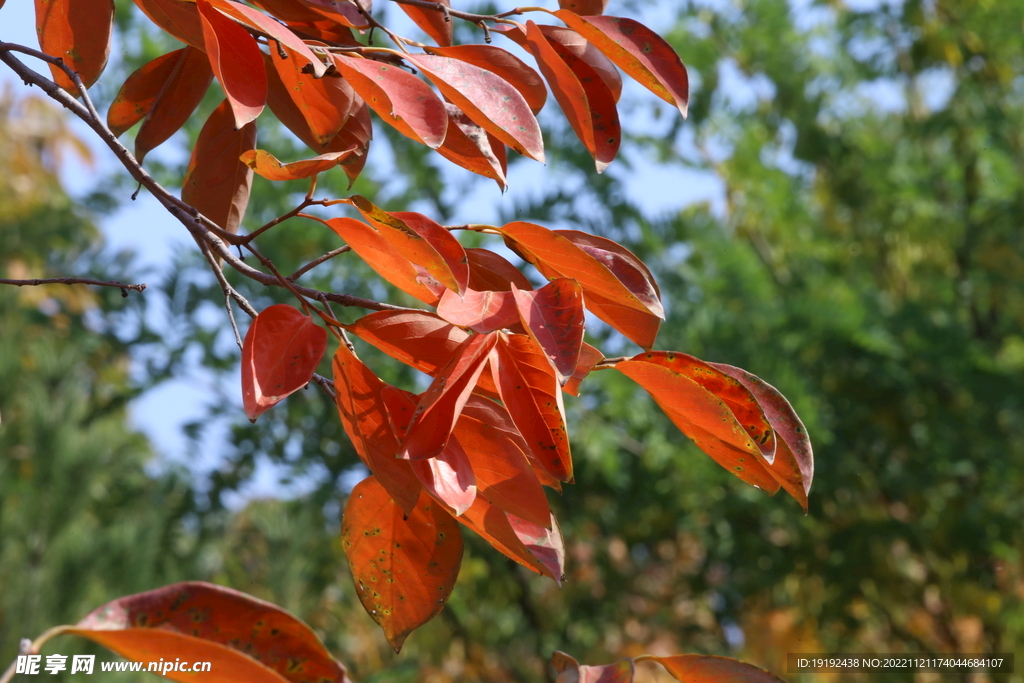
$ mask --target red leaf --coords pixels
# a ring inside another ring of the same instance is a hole
[[[183,43],[204,51],[203,28],[199,13],[195,3],[184,0],[134,0],[135,4],[142,10],[153,23]]]
[[[549,25],[539,25],[541,31],[549,41],[557,44],[588,64],[601,78],[611,91],[614,101],[618,102],[622,89],[622,78],[617,68],[605,55],[574,30],[564,27]],[[525,33],[523,37],[525,43]]]
[[[495,74],[518,90],[528,104],[534,115],[543,108],[547,98],[547,90],[540,75],[532,68],[513,54],[499,47],[488,45],[459,45],[442,48],[429,47],[425,48],[429,53],[452,58],[482,68]]]
[[[333,369],[337,404],[342,425],[361,459],[399,507],[407,514],[411,513],[419,498],[422,487],[407,461],[395,458],[400,446],[383,393],[387,385],[369,370],[345,344],[341,344],[333,359]]]
[[[375,271],[386,280],[408,294],[430,305],[435,305],[440,298],[422,283],[420,273],[413,264],[376,229],[360,221],[349,218],[336,218],[328,221],[328,225]]]
[[[553,13],[571,28],[583,36],[636,81],[667,102],[676,106],[685,118],[687,112],[689,89],[686,69],[679,57],[668,43],[660,36],[635,20],[625,18],[605,16],[581,17],[574,13],[563,9]]]
[[[196,0],[202,22],[204,45],[212,70],[226,95],[234,115],[235,127],[239,129],[256,119],[264,107],[267,97],[267,81],[262,54],[254,38],[242,27],[216,10],[209,0]]]
[[[557,583],[561,585],[565,572],[565,554],[564,541],[557,521],[553,514],[545,525],[538,525],[509,513],[505,513],[517,536],[531,553],[545,566]]]
[[[286,58],[282,59],[278,50],[271,50],[269,59],[282,85],[308,125],[310,134],[320,146],[326,145],[338,134],[348,119],[355,104],[355,94],[350,85],[341,77],[316,77],[303,71],[307,59],[285,47],[281,47]]]
[[[387,123],[408,137],[433,149],[440,147],[444,140],[448,122],[448,116],[443,104],[425,82],[398,67],[367,59],[360,59],[334,54],[336,67],[366,103],[371,108]]]
[[[140,163],[147,153],[167,140],[185,124],[199,105],[208,90],[213,77],[206,55],[199,49],[190,46],[183,49],[183,54],[147,113],[135,139],[135,156]]]
[[[596,348],[584,342],[582,346],[578,363],[573,375],[568,379],[567,383],[563,386],[563,390],[574,396],[578,396],[580,383],[586,378],[593,369],[595,365],[604,359],[603,354]]]
[[[634,667],[633,660],[627,658],[613,664],[597,666],[581,665],[575,659],[563,652],[557,651],[552,656],[551,663],[558,675],[555,683],[633,683],[634,677]]]
[[[459,526],[444,509],[425,496],[421,496],[412,509],[405,512],[394,503],[382,485],[372,476],[356,485],[349,497],[342,520],[342,542],[360,600],[366,610],[383,630],[386,637],[397,652],[411,632],[437,615],[451,595],[461,566],[463,545]]]
[[[297,0],[303,5],[308,7],[322,16],[349,27],[364,29],[369,27],[369,23],[358,7],[348,0]],[[372,0],[361,0],[362,6],[367,13],[372,12]]]
[[[663,657],[644,655],[636,658],[636,661],[656,661],[666,668],[677,680],[687,683],[783,683],[782,679],[758,667],[730,658],[715,656],[688,654]]]
[[[723,364],[713,363],[714,367],[742,383],[755,397],[772,427],[777,438],[777,448],[774,461],[768,468],[769,473],[800,503],[806,512],[808,508],[808,496],[813,476],[813,451],[806,429],[788,400],[775,388],[756,376],[742,369]]]
[[[541,130],[528,104],[519,91],[498,75],[469,63],[444,56],[421,54],[405,54],[404,59],[417,67],[439,88],[443,95],[462,110],[467,116],[501,141],[521,154],[541,162],[545,161]]]
[[[562,235],[537,225],[523,222],[513,222],[502,227],[501,231],[510,247],[535,266],[547,278],[569,277],[577,280],[584,291],[586,308],[645,349],[651,348],[659,326],[660,315],[649,308],[606,266]]]
[[[530,290],[534,287],[527,278],[511,263],[503,257],[487,249],[471,248],[466,250],[470,268],[469,288],[481,291],[511,291],[513,285],[522,290]]]
[[[605,10],[609,0],[559,0],[559,8],[572,11],[579,15],[601,15]]]
[[[471,396],[463,411],[464,415],[493,427],[502,439],[507,439],[517,446],[526,457],[537,478],[541,484],[561,493],[561,483],[550,474],[536,457],[505,407],[493,400],[489,400],[480,396]],[[529,520],[531,516],[515,513]],[[481,375],[481,384],[487,375]],[[500,399],[496,391],[493,398]]]
[[[761,488],[773,495],[780,486],[768,471],[759,447],[736,418],[726,401],[714,395],[688,376],[687,366],[678,367],[673,363],[672,354],[660,352],[643,354],[617,364],[616,368],[638,383],[649,393],[677,427],[713,459],[743,481]]]
[[[452,103],[444,103],[449,119],[448,127],[444,143],[436,150],[440,155],[459,166],[479,175],[495,180],[503,192],[507,187],[506,175],[507,169],[507,158],[504,145],[472,120]]]
[[[452,45],[453,31],[453,22],[450,17],[439,11],[431,9],[427,9],[401,4],[401,9],[415,22],[417,26],[429,35],[440,46],[448,46]],[[439,4],[450,7],[450,0],[438,0]]]
[[[621,245],[609,239],[575,230],[557,230],[556,233],[564,237],[607,267],[617,279],[621,282],[653,313],[663,319],[665,316],[659,287],[653,275],[646,265],[630,251]]]
[[[438,372],[429,388],[422,394],[411,425],[403,441],[399,456],[417,459],[433,457],[444,450],[460,414],[486,365],[487,359],[498,338],[496,334],[472,335],[462,344],[448,363]]]
[[[113,134],[118,137],[144,118],[151,108],[154,102],[167,83],[187,48],[167,53],[148,62],[133,72],[122,85],[108,111],[107,124]]]
[[[106,65],[109,54],[114,11],[114,0],[35,0],[36,29],[41,51],[51,56],[61,58],[68,67],[77,72],[85,87],[90,87],[99,77]],[[49,65],[54,82],[75,96],[79,96],[78,89],[63,70],[54,65]]]
[[[357,320],[348,330],[393,358],[432,376],[453,357],[457,348],[469,337],[468,333],[429,312],[381,311],[364,316]]]
[[[292,180],[310,177],[328,170],[338,165],[346,157],[353,153],[354,149],[330,153],[310,159],[283,164],[271,154],[263,150],[248,150],[239,159],[259,175],[272,181],[281,181]]]
[[[312,65],[313,75],[317,78],[322,77],[326,71],[327,67],[298,36],[287,27],[258,11],[232,0],[209,0],[210,3],[224,14],[252,27],[272,38],[303,62],[302,66]]]
[[[130,660],[155,661],[159,656],[169,663],[179,658],[189,661],[210,661],[214,679],[258,683],[299,683],[312,680],[334,683],[350,683],[344,667],[332,658],[311,628],[281,608],[232,589],[201,582],[184,582],[121,598],[97,608],[74,627],[65,627],[59,632],[79,635],[104,646]],[[163,676],[182,683],[197,680],[196,673],[168,671]]]
[[[549,358],[558,375],[559,384],[563,386],[576,370],[583,341],[585,320],[582,290],[576,280],[565,278],[556,278],[538,291],[522,291],[513,286],[512,293],[521,321],[533,339]]]
[[[557,580],[549,568],[538,560],[523,543],[515,532],[505,512],[478,495],[471,508],[457,518],[459,522],[476,533],[498,551],[519,564],[538,574],[545,575]]]
[[[556,479],[566,482],[572,482],[572,464],[560,388],[553,368],[547,358],[529,337],[522,335],[503,336],[490,358],[493,380],[508,411],[533,454]]]
[[[470,289],[462,297],[447,289],[442,296],[437,308],[438,315],[451,323],[472,329],[477,332],[484,334],[507,327],[520,319],[516,304],[511,292],[477,291]]]
[[[246,415],[251,421],[286,397],[308,384],[326,350],[328,332],[315,324],[312,319],[291,306],[280,304],[268,307],[253,320],[245,337],[242,353],[242,392]]]
[[[386,212],[360,195],[354,195],[350,201],[380,234],[413,264],[420,266],[438,283],[461,294],[465,290],[469,276],[468,262],[463,248],[456,238],[447,230],[422,214],[411,212]]]
[[[236,129],[235,120],[226,99],[214,111],[204,125],[197,139],[182,186],[182,200],[227,231],[236,232],[245,212],[249,197],[253,174],[252,170],[239,160],[241,155],[255,147],[256,139],[256,125],[250,122],[240,129]]]

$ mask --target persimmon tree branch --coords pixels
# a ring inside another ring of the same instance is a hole
[[[25,286],[37,286],[51,284],[76,285],[80,284],[116,288],[122,290],[122,295],[126,297],[129,290],[142,293],[147,287],[145,283],[133,284],[127,284],[116,281],[104,281],[86,278],[66,277],[30,279],[8,279],[0,278],[0,284],[20,287]]]
[[[523,14],[525,10],[521,8],[517,8],[496,14],[490,15],[477,14],[458,10],[447,7],[440,3],[427,0],[390,0],[397,4],[406,5],[441,12],[446,16],[455,17],[480,25],[484,21],[499,21],[504,18]]]

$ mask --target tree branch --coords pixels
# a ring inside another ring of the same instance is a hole
[[[10,285],[19,287],[26,286],[36,286],[50,284],[58,284],[71,285],[82,284],[118,288],[122,290],[122,295],[126,297],[128,290],[143,292],[147,287],[145,283],[135,284],[125,284],[118,281],[103,281],[85,278],[65,277],[58,278],[34,279],[25,279],[21,280],[0,278],[0,285]]]
[[[433,2],[429,0],[390,0],[397,4],[406,5],[440,12],[447,16],[455,17],[480,25],[484,21],[499,21],[504,18],[523,14],[525,10],[522,8],[517,8],[502,13],[491,15],[485,15],[466,12],[452,9],[438,2]]]

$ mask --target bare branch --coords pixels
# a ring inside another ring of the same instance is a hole
[[[428,0],[390,0],[398,4],[407,5],[440,12],[446,16],[455,17],[480,25],[485,21],[499,21],[504,18],[523,14],[526,8],[517,8],[502,13],[491,15],[485,15],[466,12],[453,9],[447,7],[441,3]]]
[[[338,255],[351,251],[351,246],[345,245],[322,255],[313,261],[303,266],[290,275],[286,278],[289,282],[293,282],[307,272],[319,265],[333,258]]]
[[[6,279],[0,278],[0,285],[10,285],[19,287],[26,286],[37,286],[51,284],[76,285],[81,284],[116,288],[120,289],[125,297],[128,290],[143,292],[147,287],[145,283],[135,284],[125,284],[118,281],[103,281],[86,278],[64,277],[59,278],[31,279]]]

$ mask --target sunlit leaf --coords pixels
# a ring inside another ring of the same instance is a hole
[[[442,296],[437,308],[438,315],[453,324],[470,328],[479,333],[487,333],[504,328],[520,319],[512,292],[476,291],[469,288],[462,297],[448,289]]]
[[[108,111],[107,118],[107,126],[117,138],[144,118],[170,78],[187,48],[167,53],[148,62],[133,72],[122,85]],[[206,57],[200,53],[204,62]]]
[[[664,319],[665,314],[658,285],[653,275],[647,266],[629,250],[610,239],[575,230],[555,230],[556,233],[564,237],[604,265],[621,282],[653,313]]]
[[[557,372],[560,384],[564,384],[576,371],[583,341],[585,320],[582,290],[576,280],[558,277],[537,291],[523,291],[513,286],[512,293],[522,323],[534,340],[548,357]]]
[[[456,350],[468,337],[469,333],[432,313],[405,311],[379,311],[359,318],[348,330],[393,358],[432,376],[453,356]]]
[[[517,536],[523,543],[531,554],[541,562],[560,586],[565,577],[565,551],[564,542],[559,525],[553,513],[547,523],[539,525],[510,513],[506,513],[508,520]]]
[[[565,27],[550,25],[539,25],[541,32],[553,43],[557,43],[559,47],[569,51],[576,57],[582,60],[596,72],[608,87],[616,103],[620,99],[623,84],[621,74],[613,63],[604,54],[577,32]]]
[[[449,121],[444,143],[436,150],[440,155],[459,166],[476,174],[495,180],[502,190],[506,189],[507,156],[504,145],[471,119],[454,104],[444,103],[449,117]]]
[[[247,6],[232,0],[208,0],[212,5],[226,15],[248,25],[273,39],[295,56],[304,61],[302,66],[310,65],[315,77],[320,78],[326,71],[326,66],[310,49],[300,38],[287,27],[264,14]]]
[[[439,45],[448,46],[452,45],[453,29],[453,22],[450,17],[439,11],[432,9],[426,9],[409,5],[400,4],[401,9],[425,32]],[[437,0],[438,3],[446,7],[450,7],[450,0]]]
[[[601,362],[604,358],[603,354],[596,348],[584,342],[581,348],[578,364],[573,374],[563,387],[564,391],[574,396],[578,396],[580,384],[589,374],[597,363]]]
[[[146,15],[155,24],[175,38],[186,44],[204,51],[204,43],[202,22],[195,2],[190,2],[186,0],[134,0],[135,3]]]
[[[556,683],[633,683],[634,677],[634,665],[632,659],[623,659],[613,664],[596,666],[586,665],[580,665],[578,661],[563,652],[557,651],[552,656],[551,663],[557,674]]]
[[[204,46],[212,70],[225,93],[234,115],[235,127],[240,128],[256,119],[263,109],[267,98],[267,81],[262,54],[254,38],[242,27],[215,9],[209,0],[196,0],[202,22]]]
[[[140,163],[149,151],[166,141],[186,123],[203,99],[213,78],[207,57],[201,50],[190,46],[184,49],[181,57],[145,117],[135,139],[135,156]]]
[[[572,11],[580,15],[598,15],[603,14],[608,4],[608,0],[559,0],[559,8]]]
[[[538,113],[543,107],[547,98],[547,90],[541,77],[533,68],[511,53],[499,47],[488,45],[458,45],[444,48],[429,47],[425,48],[429,53],[448,57],[474,65],[495,74],[510,84],[520,92],[534,114]]]
[[[689,654],[663,657],[644,655],[637,657],[635,661],[655,661],[665,667],[676,679],[685,683],[783,683],[782,679],[760,668],[731,658],[716,656]]]
[[[326,171],[336,166],[347,156],[353,153],[354,149],[326,154],[310,159],[302,160],[283,164],[270,153],[263,150],[250,150],[241,156],[240,160],[256,172],[260,176],[273,181],[282,181],[306,178]]]
[[[314,139],[321,145],[326,145],[336,136],[348,120],[355,103],[355,94],[350,85],[341,77],[316,77],[305,70],[306,59],[283,45],[280,51],[271,49],[269,59],[278,78],[305,120]]]
[[[106,65],[109,54],[114,12],[114,0],[35,0],[36,29],[41,51],[49,55],[61,58],[64,63],[77,73],[87,89],[96,82]],[[79,96],[78,89],[63,70],[52,64],[49,66],[54,82],[75,96]]]
[[[463,410],[463,415],[468,416],[495,429],[501,439],[506,439],[516,445],[526,457],[538,480],[542,485],[561,493],[562,489],[561,482],[553,477],[536,457],[505,407],[490,398],[501,399],[496,390],[494,396],[487,398],[477,395],[471,396]],[[513,511],[517,515],[530,519],[530,514],[523,514]],[[481,375],[481,385],[487,375]],[[534,520],[538,523],[543,523],[543,515],[540,521]]]
[[[538,574],[558,580],[547,567],[535,557],[516,534],[505,512],[482,496],[477,496],[471,508],[457,518],[459,522],[476,533],[496,550],[512,560]]]
[[[481,291],[511,291],[512,284],[521,290],[529,290],[534,287],[525,276],[508,260],[490,250],[477,248],[466,249],[470,270],[470,276],[469,287]]]

